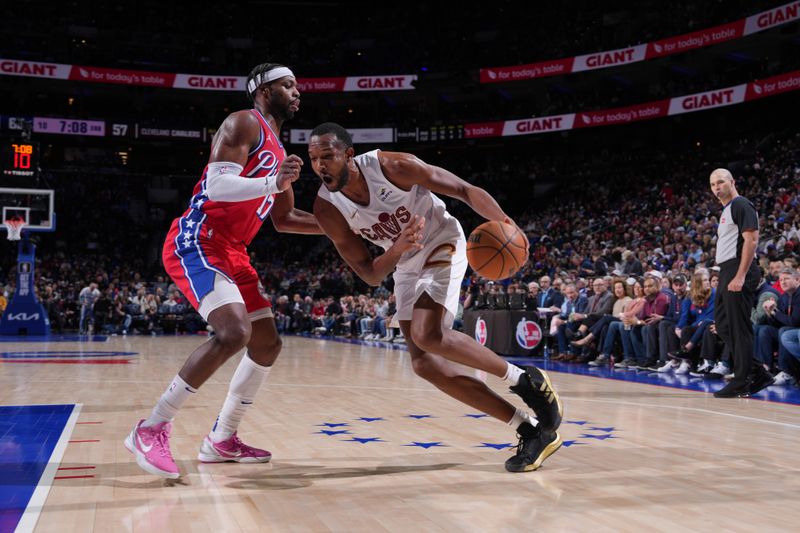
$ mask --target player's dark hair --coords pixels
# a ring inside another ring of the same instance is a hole
[[[251,103],[254,103],[254,99],[255,91],[251,92],[249,88],[250,81],[263,74],[275,68],[281,67],[285,66],[284,65],[273,63],[263,63],[254,67],[251,71],[248,76],[245,84],[245,88],[247,96]]]
[[[337,123],[329,122],[325,122],[315,127],[311,132],[311,136],[320,136],[328,134],[334,134],[345,146],[347,148],[353,147],[353,142],[352,137],[346,129]]]

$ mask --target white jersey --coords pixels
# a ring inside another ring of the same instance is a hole
[[[467,268],[465,236],[459,222],[447,212],[444,202],[423,186],[415,185],[408,191],[398,188],[384,176],[379,163],[379,151],[375,150],[355,157],[355,162],[366,180],[370,195],[369,205],[365,206],[354,203],[340,192],[332,193],[322,184],[318,196],[334,205],[340,211],[354,233],[387,250],[399,236],[402,230],[412,219],[414,215],[425,217],[425,225],[423,230],[422,249],[406,252],[401,258],[393,275],[397,311],[393,317],[392,328],[396,321],[408,321],[412,319],[414,305],[424,293],[446,309],[442,319],[444,326],[451,327],[458,308],[460,288]]]
[[[449,243],[454,247],[448,251],[452,254],[455,250],[456,241],[464,240],[463,231],[458,221],[447,212],[444,202],[423,186],[415,185],[407,191],[395,186],[383,175],[379,160],[379,150],[374,150],[354,157],[355,161],[367,184],[370,195],[369,205],[365,206],[353,202],[340,192],[331,192],[322,184],[317,195],[333,205],[340,211],[354,233],[388,251],[403,229],[415,215],[426,218],[423,231],[422,250],[406,252],[396,267],[398,271],[418,270],[430,258]]]

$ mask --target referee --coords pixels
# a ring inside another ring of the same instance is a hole
[[[727,169],[715,169],[710,176],[710,185],[713,193],[724,206],[719,222],[716,249],[716,262],[720,269],[720,276],[715,303],[715,319],[717,332],[732,352],[733,358],[734,378],[724,387],[713,394],[718,398],[747,397],[774,383],[773,378],[753,356],[753,329],[750,319],[756,290],[761,279],[760,269],[755,261],[755,252],[758,241],[758,215],[752,203],[737,192],[733,176]]]

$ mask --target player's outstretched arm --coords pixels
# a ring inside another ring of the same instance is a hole
[[[395,184],[404,188],[408,188],[417,183],[433,192],[457,199],[467,204],[477,213],[486,219],[503,222],[516,226],[515,222],[507,216],[493,197],[483,189],[467,182],[446,169],[426,163],[412,154],[397,152],[382,152],[380,154],[380,161],[386,177]],[[520,228],[520,232],[524,237],[524,233]]]
[[[362,239],[354,234],[340,212],[330,202],[317,197],[314,206],[314,214],[324,232],[332,241],[340,255],[358,276],[371,286],[378,286],[385,277],[394,270],[404,252],[414,249],[420,249],[425,220],[416,216],[408,223],[392,246],[386,252],[373,259]]]
[[[312,234],[320,235],[324,233],[317,222],[316,217],[312,214],[294,207],[294,198],[293,189],[290,187],[283,192],[275,197],[275,204],[270,214],[272,220],[276,230],[283,233]]]

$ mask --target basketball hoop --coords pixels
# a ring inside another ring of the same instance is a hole
[[[17,241],[21,239],[21,234],[22,230],[25,225],[25,220],[18,218],[9,220],[5,220],[3,223],[7,230],[7,239],[10,241]]]

